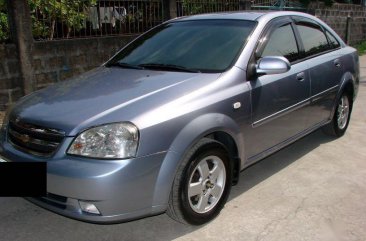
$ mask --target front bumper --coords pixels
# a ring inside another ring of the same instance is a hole
[[[160,213],[165,211],[166,203],[154,205],[153,202],[157,180],[162,164],[167,152],[163,152],[151,155],[131,159],[119,160],[104,160],[90,159],[70,156],[65,154],[66,150],[73,138],[66,138],[57,152],[51,159],[45,159],[27,154],[16,149],[6,141],[4,135],[0,140],[0,155],[9,161],[47,161],[47,188],[48,196],[40,198],[26,198],[30,201],[40,206],[57,213],[65,216],[85,221],[98,223],[113,222],[120,222]],[[100,215],[83,212],[78,201],[82,201],[94,204],[100,212]]]

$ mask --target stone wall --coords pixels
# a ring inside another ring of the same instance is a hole
[[[33,52],[33,63],[35,82],[33,85],[35,89],[39,89],[87,71],[100,65],[110,58],[113,54],[136,36],[117,36],[110,37],[53,41],[35,42]],[[0,111],[5,109],[8,105],[17,100],[21,95],[19,65],[16,53],[16,48],[14,44],[0,44]]]
[[[15,101],[21,96],[21,90],[19,86],[20,80],[19,65],[16,48],[14,44],[0,44],[0,111],[5,109],[8,103]]]
[[[32,84],[35,90],[74,76],[98,66],[107,60],[119,49],[136,36],[115,36],[110,37],[83,39],[53,41],[35,42],[33,52],[33,64],[35,80]],[[308,9],[308,12],[320,18],[328,24],[346,41],[347,23],[347,16],[351,16],[349,43],[352,45],[366,39],[366,9],[359,5],[347,4],[339,4],[335,3],[332,7],[325,7],[323,3],[311,3]],[[22,94],[18,60],[15,45],[13,44],[0,44],[0,111],[4,110],[9,104],[17,100]]]
[[[361,41],[366,39],[366,13],[365,8],[359,5],[351,4],[343,4],[335,3],[330,7],[325,7],[324,3],[318,2],[320,3],[312,3],[309,7],[309,12],[321,19],[325,22],[337,32],[343,40],[346,40],[347,24],[347,17],[350,16],[350,29],[349,44],[352,45],[359,43]]]

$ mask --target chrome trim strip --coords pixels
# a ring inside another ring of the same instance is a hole
[[[13,147],[18,150],[23,152],[29,154],[39,157],[43,157],[45,158],[49,157],[53,155],[57,149],[56,149],[53,151],[49,153],[43,153],[31,150],[24,147],[18,145],[13,142],[9,139],[8,140],[8,141],[12,146]]]
[[[270,115],[259,120],[254,122],[252,125],[253,128],[257,127],[270,121],[280,117],[288,113],[296,110],[314,101],[314,99],[319,98],[319,96],[320,96],[337,88],[340,85],[337,85],[310,97],[293,105],[279,111]]]
[[[14,125],[19,128],[28,131],[37,133],[47,135],[58,137],[63,137],[65,136],[65,132],[59,130],[48,128],[39,127],[35,125],[22,123],[23,122],[10,121],[10,125]]]
[[[272,114],[257,121],[252,124],[252,127],[257,127],[272,120],[280,117],[288,113],[288,112],[296,110],[308,104],[307,102],[311,103],[310,102],[310,98],[309,98],[295,104],[284,109]]]
[[[337,86],[334,86],[328,89],[317,94],[312,96],[312,98],[311,96],[312,102],[316,101],[322,97],[320,96],[326,94],[326,92],[330,92],[339,87],[339,85],[335,85]]]
[[[51,142],[38,139],[34,138],[29,135],[25,134],[21,134],[18,132],[10,128],[8,130],[8,133],[14,137],[19,141],[25,144],[27,143],[36,144],[34,145],[44,146],[52,148],[58,148],[56,147],[60,144],[56,142]],[[25,142],[23,141],[23,137],[24,137],[27,136],[28,140],[29,141]]]

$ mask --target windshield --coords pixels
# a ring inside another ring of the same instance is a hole
[[[199,21],[183,21],[167,23],[159,26],[153,29],[140,37],[119,52],[106,66],[118,66],[124,68],[162,69],[174,71],[197,72],[223,72],[231,66],[246,42],[255,25],[254,21],[234,20],[201,20]]]

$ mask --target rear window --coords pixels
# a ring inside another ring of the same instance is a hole
[[[329,49],[329,47],[327,39],[324,33],[321,29],[320,27],[311,24],[303,23],[296,23],[297,27],[304,46],[306,56],[309,56],[314,55],[320,53]]]

